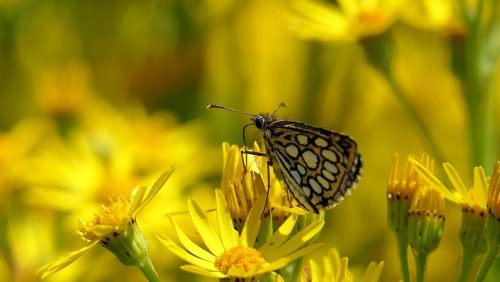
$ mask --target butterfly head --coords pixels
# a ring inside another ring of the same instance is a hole
[[[259,129],[264,130],[273,122],[277,120],[276,116],[274,114],[266,113],[261,113],[250,119],[255,123],[255,126]]]

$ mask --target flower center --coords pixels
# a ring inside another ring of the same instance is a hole
[[[382,13],[376,12],[362,12],[358,17],[358,21],[361,25],[366,26],[370,26],[377,27],[381,26],[384,22],[385,21],[385,17]]]
[[[265,263],[264,259],[258,251],[252,248],[238,246],[227,250],[220,256],[215,260],[215,266],[223,273],[227,275],[232,266],[248,272],[252,268],[257,265]]]
[[[91,221],[87,222],[80,220],[80,230],[76,233],[81,235],[83,238],[91,241],[103,236],[102,230],[97,227],[100,226],[106,226],[111,227],[114,232],[123,228],[124,220],[128,220],[128,214],[130,207],[130,202],[124,196],[119,194],[120,195],[111,195],[109,198],[109,205],[102,205],[99,210]]]

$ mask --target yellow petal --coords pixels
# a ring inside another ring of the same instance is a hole
[[[348,17],[353,17],[362,13],[362,9],[366,9],[369,7],[361,7],[361,5],[366,4],[367,0],[366,2],[365,0],[363,4],[361,4],[360,1],[344,0],[338,0],[338,4],[341,11]]]
[[[394,154],[393,161],[390,169],[387,186],[390,187],[392,187],[398,180],[398,174],[399,160],[399,156],[398,154]],[[414,159],[409,159],[410,161]]]
[[[321,282],[322,280],[322,276],[319,267],[315,261],[313,260],[309,260],[310,268],[311,282]]]
[[[203,268],[193,265],[184,265],[180,267],[182,270],[194,273],[199,275],[204,276],[215,278],[219,278],[219,279],[228,277],[224,274],[218,271],[209,271]]]
[[[466,203],[471,206],[473,205],[472,199],[471,199],[463,182],[459,175],[452,165],[449,163],[444,163],[443,166],[452,184],[456,190],[456,193],[454,193],[461,203]]]
[[[300,36],[306,38],[313,38],[328,41],[349,41],[353,40],[352,36],[348,33],[349,24],[346,18],[340,13],[338,9],[331,5],[318,1],[311,1],[297,0],[292,2],[293,8],[303,16],[303,19],[297,19],[293,24],[292,28]]]
[[[276,203],[272,203],[272,207],[277,210],[279,210],[289,214],[304,215],[308,214],[307,213],[307,211],[303,208],[297,206],[295,207],[287,207]]]
[[[440,190],[447,199],[451,201],[456,203],[460,203],[460,197],[457,195],[455,190],[452,191],[441,183],[430,171],[418,162],[418,161],[411,157],[407,158],[411,163],[417,172],[427,181],[432,185]]]
[[[136,187],[132,191],[131,195],[130,206],[129,214],[132,218],[136,212],[139,208],[141,204],[141,202],[147,189],[147,185],[140,185]]]
[[[321,242],[313,245],[301,249],[295,252],[289,254],[285,256],[283,256],[279,259],[272,261],[266,269],[271,270],[278,269],[283,267],[298,258],[314,251],[321,247],[322,246]],[[264,272],[266,271],[262,271],[262,273]]]
[[[277,282],[285,282],[282,276],[274,272],[273,273],[272,271],[271,276],[272,281]]]
[[[215,262],[216,258],[215,256],[204,249],[200,247],[188,238],[186,235],[178,225],[173,219],[171,216],[168,216],[175,229],[177,235],[182,245],[191,253],[205,260]]]
[[[206,260],[193,255],[177,245],[170,239],[166,237],[162,237],[158,236],[156,237],[173,253],[179,257],[187,262],[200,267],[208,270],[209,271],[217,271],[217,270],[213,261],[208,261]]]
[[[309,240],[319,232],[320,232],[324,225],[324,220],[319,220],[312,223],[305,228],[301,230],[297,233],[291,238],[284,243],[274,252],[270,256],[264,258],[268,261],[272,261],[276,258],[283,257],[281,256],[286,256],[301,247],[306,242]]]
[[[348,268],[348,258],[346,257],[342,257],[339,262],[339,266],[337,275],[337,279],[340,281],[345,281],[345,282],[349,281],[353,281],[353,278]]]
[[[211,225],[208,220],[207,216],[204,210],[199,206],[198,202],[194,199],[188,199],[188,209],[192,219],[192,221],[195,226],[197,231],[200,235],[208,249],[216,256],[220,256],[225,250],[223,245],[215,230]]]
[[[131,207],[131,216],[133,217],[137,215],[155,196],[162,188],[166,182],[175,170],[177,166],[173,166],[161,175],[154,183],[150,190],[144,195],[144,193],[141,193],[140,198],[133,197],[131,200],[133,209]]]
[[[47,264],[39,268],[36,272],[38,274],[43,272],[42,279],[47,277],[63,269],[75,261],[80,257],[87,251],[96,245],[99,241],[94,241],[92,244],[79,250],[68,253],[58,258],[53,262]]]
[[[217,206],[216,213],[219,230],[219,234],[225,249],[229,249],[238,245],[238,232],[234,229],[230,213],[222,191],[220,189],[216,189],[216,204]]]
[[[112,226],[106,225],[95,225],[87,227],[85,231],[91,233],[95,234],[96,237],[103,237],[110,233],[114,231],[114,229]]]
[[[482,208],[486,208],[487,196],[487,192],[488,186],[485,173],[483,168],[481,167],[475,167],[474,170],[474,182],[473,186],[476,194],[475,195],[477,199],[476,201]]]
[[[243,246],[248,247],[253,247],[259,231],[261,224],[261,217],[266,201],[266,195],[263,195],[257,199],[250,211],[244,225],[241,236],[241,242]]]
[[[384,264],[383,260],[382,262],[378,263],[378,264],[375,262],[371,262],[368,267],[363,277],[362,282],[375,282],[379,281],[380,277]]]
[[[273,252],[281,246],[283,242],[287,240],[294,227],[297,220],[298,216],[293,214],[287,218],[287,219],[261,248],[259,248],[259,251],[264,254]]]
[[[263,267],[263,264],[255,264],[247,271],[235,266],[231,266],[227,274],[230,277],[254,277],[258,275],[260,272],[258,271],[264,269],[268,269],[267,267]],[[264,263],[265,266],[269,265],[266,263]],[[269,270],[267,270],[263,272],[269,272]]]

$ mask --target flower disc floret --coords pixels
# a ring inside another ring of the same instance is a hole
[[[215,262],[215,266],[224,274],[228,274],[231,268],[235,267],[244,271],[247,272],[259,265],[266,263],[260,252],[253,248],[238,246],[229,249],[224,251],[224,253],[217,258]]]

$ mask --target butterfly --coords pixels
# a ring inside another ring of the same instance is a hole
[[[219,108],[251,116],[252,124],[262,131],[266,152],[265,156],[269,157],[269,165],[277,163],[282,176],[293,198],[305,209],[316,213],[334,207],[344,199],[358,183],[362,172],[362,159],[357,149],[357,144],[352,138],[345,134],[305,124],[297,121],[280,119],[274,113],[261,113],[257,115],[237,110],[216,104],[209,104],[207,108]],[[244,152],[251,155],[253,152]]]

